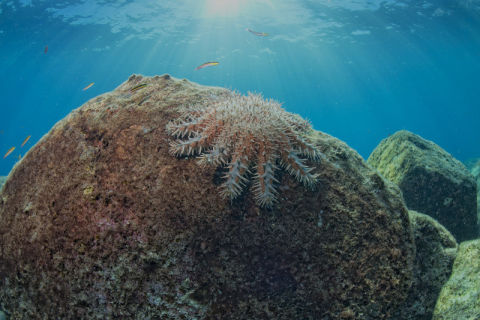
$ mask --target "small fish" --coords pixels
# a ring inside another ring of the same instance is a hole
[[[132,92],[132,93],[137,91],[147,86],[147,85],[145,82],[144,84],[140,84],[134,87],[129,91]]]
[[[85,91],[94,85],[94,82],[91,83],[84,88],[83,89],[82,91]]]
[[[21,145],[22,148],[28,141],[31,137],[30,135],[28,136],[27,136]]]
[[[4,156],[3,158],[5,159],[6,157],[12,153],[15,149],[15,147],[11,147],[13,148],[10,148]]]
[[[207,67],[211,66],[215,66],[219,64],[219,62],[218,62],[212,61],[214,62],[206,62],[199,66],[194,69],[197,70]]]
[[[257,36],[265,37],[269,35],[268,33],[263,32],[259,32],[251,30],[252,29],[247,28],[246,31],[248,31],[253,34]]]
[[[46,45],[44,49],[44,53],[45,55],[48,51],[48,45]]]

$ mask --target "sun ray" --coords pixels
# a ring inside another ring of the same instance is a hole
[[[246,10],[249,2],[248,0],[206,0],[205,3],[204,17],[208,18],[213,17],[235,17],[245,10]]]

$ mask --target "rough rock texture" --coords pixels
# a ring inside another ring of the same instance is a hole
[[[14,319],[289,319],[387,319],[405,299],[412,280],[414,245],[407,212],[397,187],[384,179],[365,164],[358,154],[338,140],[316,131],[311,138],[325,157],[315,170],[319,180],[316,190],[307,190],[289,175],[279,172],[279,201],[271,210],[259,209],[249,191],[231,202],[219,196],[224,171],[213,167],[200,167],[194,158],[176,158],[168,154],[170,138],[166,132],[166,123],[179,116],[177,108],[197,103],[209,103],[219,96],[230,93],[225,89],[205,87],[165,75],[151,78],[133,76],[114,91],[91,100],[58,123],[14,168],[7,181],[0,202],[0,301]],[[144,82],[149,85],[131,94],[131,89]]]
[[[478,188],[477,189],[478,194],[480,194],[480,159],[478,159],[475,163],[470,169],[471,172],[475,179],[476,179]]]
[[[434,143],[407,131],[399,131],[381,142],[371,154],[367,162],[375,168],[385,177],[399,186],[403,193],[406,205],[410,209],[427,214],[437,220],[449,230],[458,241],[473,239],[478,235],[477,224],[476,195],[476,182],[464,165]]]
[[[427,215],[410,210],[409,215],[415,240],[416,250],[416,254],[414,270],[414,280],[407,299],[404,304],[395,315],[392,319],[405,320],[427,320],[431,319],[438,296],[443,286],[447,281],[451,273],[457,250],[457,243],[449,231],[435,220]]]
[[[475,159],[477,160],[470,162],[472,163],[467,164],[467,167],[470,171],[476,180],[477,186],[477,218],[479,234],[480,234],[480,159]]]
[[[5,176],[0,176],[0,189],[1,189],[6,180],[7,177]]]
[[[434,320],[460,320],[458,319],[473,320],[480,319],[480,239],[461,243],[458,249],[457,256],[454,263],[451,277],[443,288],[437,301],[433,317]]]

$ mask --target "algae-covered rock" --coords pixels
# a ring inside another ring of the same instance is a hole
[[[1,189],[6,180],[7,177],[5,176],[0,176],[0,189]]]
[[[461,319],[470,320],[480,319],[480,240],[474,240],[460,243],[450,278],[442,290],[436,304],[433,319],[436,320],[456,320]]]
[[[405,320],[424,320],[431,319],[436,302],[441,289],[450,276],[457,249],[457,243],[449,231],[430,216],[410,210],[409,215],[415,240],[416,252],[413,283],[407,299],[404,304],[395,315],[392,319]]]
[[[166,130],[167,124],[181,116],[181,110],[192,105],[204,106],[232,94],[225,89],[206,87],[165,75],[153,77],[132,76],[115,90],[92,99],[54,126],[11,172],[0,201],[0,303],[13,319],[387,319],[405,299],[412,280],[414,248],[407,212],[396,186],[382,178],[367,165],[356,152],[338,140],[320,132],[311,132],[309,140],[322,155],[312,172],[316,180],[315,190],[308,189],[294,177],[281,170],[275,170],[277,200],[269,210],[258,206],[252,193],[248,174],[240,183],[245,185],[240,195],[231,201],[220,196],[226,175],[226,166],[201,166],[193,156],[177,158],[168,153],[173,139]],[[250,134],[247,127],[236,136]],[[261,121],[273,121],[268,116]]]
[[[467,167],[475,178],[477,185],[477,219],[478,223],[479,233],[480,235],[480,159],[477,159],[467,164]]]
[[[479,231],[479,235],[480,233],[480,160],[478,161],[477,161],[475,165],[472,169],[471,171],[476,180],[477,184],[477,219]]]
[[[480,158],[473,158],[466,160],[464,163],[468,170],[470,170],[470,171],[475,178],[479,178],[480,176]]]
[[[470,169],[470,170],[472,174],[476,180],[478,185],[479,183],[480,185],[480,159],[478,159],[473,165]]]
[[[368,163],[378,170],[382,175],[399,186],[402,191],[406,204],[409,209],[418,211],[427,214],[437,220],[449,230],[459,242],[477,237],[476,184],[472,176],[461,162],[455,159],[448,153],[434,143],[407,131],[399,131],[381,142],[372,153],[368,159]]]

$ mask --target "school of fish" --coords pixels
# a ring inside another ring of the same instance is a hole
[[[208,61],[196,67],[195,70],[199,70],[208,67],[216,66],[219,65],[219,61]],[[263,32],[259,32],[246,28],[246,32],[247,31],[257,36],[261,37],[265,37],[269,35],[268,33]],[[147,84],[143,83],[145,84],[140,84],[130,89],[130,93],[132,94],[141,89],[147,86]],[[4,159],[6,158],[15,151],[16,147],[14,146],[13,146],[6,152],[3,158]],[[29,134],[24,140],[21,145],[20,147],[24,147],[31,137]],[[85,91],[92,87],[92,86],[96,83],[92,82],[86,86],[81,91]],[[49,49],[47,44],[44,48],[44,54],[48,54],[47,53]],[[18,154],[18,159],[20,159],[22,154]]]
[[[219,62],[215,61],[209,61],[211,62],[206,62],[202,64],[195,68],[195,70],[199,70],[204,68],[207,67],[215,66],[219,65]],[[247,31],[257,36],[261,37],[265,37],[269,35],[268,33],[263,32],[259,32],[246,28],[246,32]]]

